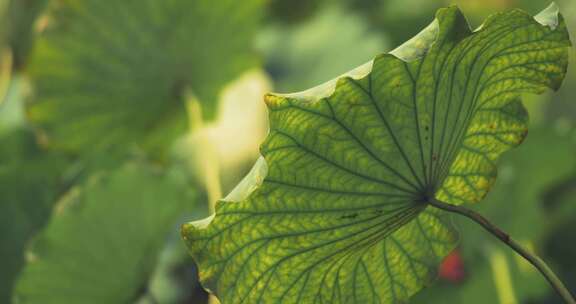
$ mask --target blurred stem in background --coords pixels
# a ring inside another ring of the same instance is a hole
[[[514,304],[518,303],[512,283],[508,262],[505,254],[498,249],[495,248],[491,248],[488,253],[493,276],[494,281],[500,303],[505,304]]]
[[[196,135],[200,137],[195,141],[201,149],[191,148],[198,152],[194,156],[194,165],[202,171],[201,181],[204,185],[207,193],[208,207],[208,213],[212,215],[215,211],[215,205],[216,201],[222,198],[222,189],[220,181],[220,166],[216,150],[209,139],[208,134],[204,132],[199,132],[204,126],[202,111],[202,107],[200,103],[190,90],[187,90],[185,94],[186,102],[186,106],[189,123],[189,135],[192,136]],[[214,295],[210,294],[208,300],[208,304],[218,304],[220,303]]]
[[[215,202],[222,197],[222,192],[220,180],[220,175],[219,171],[220,167],[215,147],[211,143],[206,134],[202,133],[198,143],[202,148],[196,156],[199,165],[201,166],[203,174],[203,181],[208,197],[208,208],[210,214],[214,212]],[[191,92],[186,92],[186,104],[189,120],[189,131],[191,135],[196,133],[204,127],[204,123],[202,117],[202,107],[199,101]]]

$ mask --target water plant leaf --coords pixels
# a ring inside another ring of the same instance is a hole
[[[215,216],[183,226],[183,236],[200,270],[200,280],[225,303],[401,303],[433,280],[438,261],[455,246],[457,237],[445,215],[427,204],[433,198],[454,204],[479,202],[495,181],[497,159],[505,151],[521,143],[527,132],[527,114],[519,98],[521,92],[542,93],[547,88],[558,89],[567,69],[569,38],[562,18],[554,4],[534,18],[520,9],[492,15],[474,32],[457,7],[440,8],[433,23],[402,46],[326,84],[296,94],[270,94],[266,98],[270,113],[270,133],[261,148],[263,157],[250,181],[241,184],[242,190],[217,204]]]
[[[43,151],[36,143],[34,135],[30,130],[18,128],[5,133],[0,136],[0,270],[0,303],[10,303],[14,283],[24,263],[24,251],[28,242],[48,221],[53,204],[62,187],[61,182],[61,176],[67,164],[67,160],[61,156]]]
[[[215,2],[207,0],[190,1],[184,0],[134,0],[107,2],[96,0],[65,0],[54,4],[51,10],[49,26],[38,41],[30,69],[31,75],[36,84],[36,99],[28,107],[29,117],[36,126],[44,132],[53,147],[74,153],[104,149],[126,149],[132,145],[154,152],[165,152],[176,137],[181,136],[187,127],[186,100],[194,95],[202,104],[204,119],[212,119],[216,111],[218,95],[223,86],[257,63],[257,58],[251,46],[263,5],[263,0],[234,1],[226,0]]]
[[[46,227],[33,241],[28,249],[26,262],[14,291],[15,303],[133,303],[147,294],[148,281],[153,274],[158,256],[181,214],[190,211],[194,197],[194,192],[181,174],[159,170],[138,162],[129,162],[111,172],[99,172],[71,189],[56,205],[50,221]]]

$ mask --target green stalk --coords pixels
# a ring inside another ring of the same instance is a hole
[[[509,266],[506,256],[500,249],[492,248],[487,254],[489,259],[492,270],[492,275],[496,289],[499,301],[499,303],[504,304],[517,304],[518,302],[516,298],[511,278]]]
[[[199,144],[202,148],[199,155],[195,157],[202,159],[201,166],[203,173],[204,184],[208,195],[208,204],[209,214],[214,213],[214,209],[216,201],[222,198],[222,194],[219,170],[220,172],[220,164],[215,149],[208,138],[203,134],[199,140]],[[204,126],[204,121],[202,115],[202,108],[200,103],[192,94],[188,93],[186,102],[189,120],[189,133],[192,134],[196,132],[200,132]]]
[[[222,193],[219,173],[220,169],[219,162],[214,148],[208,138],[202,136],[199,143],[202,148],[201,155],[196,156],[203,160],[202,167],[204,182],[208,196],[208,208],[209,214],[213,214],[215,211],[215,205],[216,201],[222,198]],[[186,97],[186,106],[189,123],[189,133],[193,134],[196,132],[200,132],[204,126],[204,121],[202,115],[202,107],[200,103],[194,95],[188,91],[185,93]],[[220,304],[219,300],[213,295],[209,293],[208,298],[208,304]]]
[[[429,204],[439,209],[450,212],[462,215],[474,221],[482,226],[486,230],[511,248],[535,267],[545,278],[565,302],[569,304],[576,304],[576,300],[563,283],[541,258],[526,249],[506,233],[497,227],[484,217],[478,213],[469,209],[459,206],[446,203],[435,199],[430,199]]]

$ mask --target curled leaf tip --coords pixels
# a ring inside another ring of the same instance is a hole
[[[201,220],[191,222],[183,224],[181,227],[181,231],[182,235],[188,235],[192,233],[196,230],[206,229],[205,228],[211,223],[214,218],[214,214],[210,216]]]
[[[551,29],[553,30],[558,26],[559,22],[560,14],[558,5],[554,2],[553,1],[550,5],[534,17],[535,20],[541,24],[547,26]]]

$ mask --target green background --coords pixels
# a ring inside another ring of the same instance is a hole
[[[267,92],[296,92],[318,85],[397,47],[431,22],[437,8],[457,3],[474,29],[489,14],[518,6],[534,15],[550,3],[542,0],[279,0],[219,1],[197,0],[88,1],[72,0],[0,0],[0,225],[0,303],[206,303],[209,299],[196,280],[196,270],[179,237],[179,224],[207,216],[213,202],[210,178],[215,171],[224,196],[239,182],[259,156],[258,147],[267,133],[266,112],[262,96]],[[472,207],[543,256],[576,293],[576,101],[576,53],[571,49],[569,72],[559,92],[523,98],[530,115],[529,135],[521,146],[506,153],[499,163],[499,178],[486,199]],[[461,261],[456,279],[445,275],[413,298],[413,303],[559,303],[542,277],[481,229],[463,219],[456,219],[462,239],[456,254]],[[576,38],[576,1],[557,0],[572,36]],[[203,114],[197,115],[195,104],[201,106]]]

